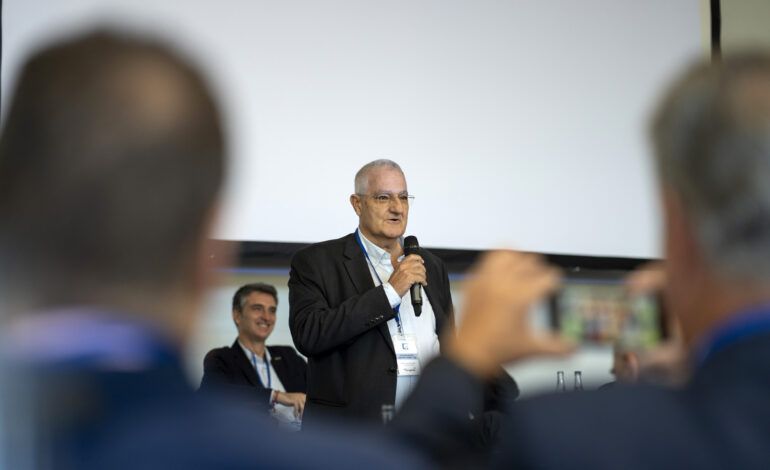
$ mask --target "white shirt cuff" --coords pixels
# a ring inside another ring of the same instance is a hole
[[[401,298],[390,284],[388,281],[383,284],[383,288],[388,299],[390,304],[391,308],[395,308],[400,305],[402,299]]]

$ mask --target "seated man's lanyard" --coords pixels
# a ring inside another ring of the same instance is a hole
[[[366,250],[360,237],[358,229],[356,229],[355,233],[355,237],[358,244],[365,256],[367,261],[379,283],[381,286],[383,283],[376,270]],[[400,305],[393,308],[395,315],[395,319],[399,333],[403,335],[403,330],[399,312],[400,308]]]

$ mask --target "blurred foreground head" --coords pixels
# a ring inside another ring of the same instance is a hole
[[[685,340],[692,344],[729,313],[770,301],[770,58],[767,53],[745,53],[724,58],[721,62],[699,64],[690,69],[671,89],[661,104],[653,124],[653,137],[663,194],[665,221],[665,241],[671,309],[680,317]]]
[[[200,73],[176,53],[153,42],[106,32],[95,32],[44,49],[30,57],[19,74],[0,142],[0,273],[15,302],[27,310],[66,305],[110,306],[132,310],[152,310],[153,303],[184,303],[184,298],[196,297],[206,273],[201,269],[205,242],[224,171],[224,143],[218,110]]]

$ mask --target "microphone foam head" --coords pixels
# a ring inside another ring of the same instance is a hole
[[[404,250],[407,255],[410,254],[416,253],[419,246],[418,240],[417,240],[416,236],[411,235],[404,238]]]

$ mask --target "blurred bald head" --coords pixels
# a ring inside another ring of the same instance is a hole
[[[104,32],[96,32],[45,48],[29,58],[20,73],[0,141],[0,250],[7,281],[41,304],[86,302],[102,293],[140,288],[148,294],[191,283],[194,260],[220,189],[224,168],[224,145],[219,113],[209,90],[200,73],[174,51],[150,41]]]

